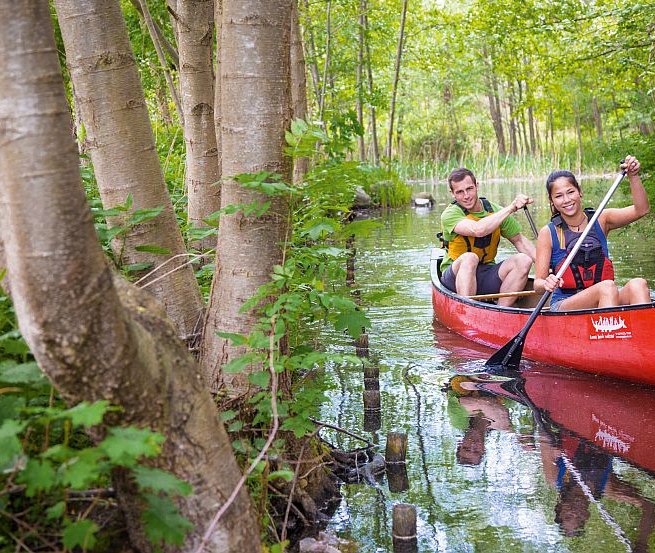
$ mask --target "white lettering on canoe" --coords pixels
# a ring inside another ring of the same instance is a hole
[[[597,430],[594,436],[594,442],[605,449],[619,455],[628,453],[635,440],[635,437],[626,432],[615,427],[605,422],[596,415],[592,413],[592,420],[593,426],[596,426]]]
[[[620,329],[627,328],[625,321],[622,317],[609,316],[609,317],[600,315],[598,319],[594,319],[592,315],[591,320],[592,324],[596,332],[612,332]]]

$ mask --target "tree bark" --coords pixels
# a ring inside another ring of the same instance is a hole
[[[363,11],[364,15],[363,21],[364,27],[364,35],[366,54],[366,64],[367,72],[368,90],[370,97],[373,98],[374,94],[374,86],[370,48],[368,37],[368,29],[367,0],[362,0]],[[380,157],[379,148],[379,143],[377,134],[376,107],[371,103],[370,108],[371,140],[373,153],[373,164],[377,167],[379,164]]]
[[[145,281],[144,286],[163,304],[182,337],[188,339],[197,334],[202,311],[202,305],[198,286],[191,268],[181,266],[187,261],[185,248],[163,177],[155,145],[144,96],[118,0],[55,0],[76,100],[87,132],[88,146],[104,207],[111,208],[124,203],[131,194],[134,209],[164,207],[162,213],[155,218],[135,226],[113,244],[115,256],[123,264],[149,262],[157,266],[168,260],[172,260]],[[170,251],[167,256],[137,251],[138,246],[154,246]],[[126,224],[127,215],[110,219],[111,226]]]
[[[177,5],[180,64],[179,72],[182,108],[184,115],[184,134],[186,150],[186,170],[185,183],[188,196],[188,221],[195,228],[207,227],[205,220],[213,213],[220,209],[220,192],[217,142],[214,124],[214,77],[212,63],[212,44],[214,36],[214,0],[179,0]],[[193,243],[198,250],[216,249],[216,237],[212,236]]]
[[[292,6],[291,41],[290,51],[292,114],[293,119],[306,119],[307,115],[307,92],[306,71],[302,35],[299,24],[298,11],[296,1],[292,1]],[[305,157],[293,159],[293,184],[301,183],[309,168],[309,158]]]
[[[603,139],[603,129],[601,112],[598,104],[598,100],[595,95],[592,100],[592,112],[594,120],[596,130],[597,138],[602,141]]]
[[[515,106],[514,90],[513,86],[508,83],[508,94],[509,116],[508,121],[510,145],[510,155],[517,156],[518,154],[518,149]]]
[[[493,55],[490,55],[486,46],[483,47],[483,54],[485,62],[485,78],[487,86],[487,95],[492,123],[496,137],[498,146],[499,154],[506,155],[507,151],[505,143],[505,138],[502,121],[502,112],[501,112],[497,79],[495,73],[493,61]]]
[[[320,122],[324,124],[323,117],[326,98],[328,77],[328,73],[330,60],[332,31],[331,26],[331,0],[327,0],[326,13],[326,37],[325,56],[322,80],[322,85],[318,99],[319,112],[318,117]]]
[[[70,117],[58,60],[48,3],[23,1],[0,3],[0,170],[4,178],[0,193],[0,218],[16,313],[22,333],[38,363],[69,404],[104,399],[121,408],[110,423],[148,426],[168,438],[154,464],[193,484],[194,494],[179,502],[181,513],[194,524],[181,551],[193,551],[216,509],[231,492],[240,474],[226,433],[218,421],[215,407],[201,380],[197,366],[175,334],[162,309],[151,296],[113,275],[96,240],[93,222],[80,179],[77,150],[69,129]],[[254,552],[259,550],[259,533],[246,492],[242,491],[214,534],[208,551]],[[120,506],[125,510],[133,546],[140,551],[153,551],[140,528],[140,504],[125,479],[116,479]]]
[[[243,349],[218,336],[217,330],[248,335],[258,318],[253,312],[240,313],[242,305],[268,280],[274,266],[282,261],[282,245],[287,238],[288,207],[286,197],[270,197],[242,186],[232,179],[238,174],[268,171],[282,175],[284,180],[290,177],[289,158],[284,154],[285,134],[291,119],[289,69],[290,57],[291,0],[224,0],[221,61],[223,162],[222,206],[250,204],[254,202],[271,201],[270,209],[261,217],[247,216],[242,212],[222,216],[219,228],[217,267],[207,315],[201,356],[206,383],[214,393],[223,388],[229,395],[240,395],[248,390],[248,371],[237,374],[222,374],[221,367],[242,353]]]
[[[317,106],[320,98],[321,82],[318,67],[316,60],[316,53],[315,40],[309,13],[309,4],[308,0],[304,0],[305,22],[305,33],[309,38],[304,41],[310,62],[309,66],[312,79],[312,83],[317,104]]]
[[[364,127],[363,106],[363,89],[364,85],[363,80],[364,52],[364,16],[365,4],[364,0],[360,0],[359,8],[360,12],[358,21],[359,25],[358,30],[358,54],[356,70],[356,91],[357,95],[356,104],[357,118],[359,123],[362,128]],[[362,135],[357,137],[358,143],[360,161],[366,162],[366,152],[364,136],[362,132]]]
[[[400,72],[404,40],[404,34],[408,0],[403,0],[400,27],[398,40],[392,89],[389,119],[389,127],[387,139],[387,145],[386,154],[387,160],[391,160],[392,150],[393,128],[394,124],[396,99]]]

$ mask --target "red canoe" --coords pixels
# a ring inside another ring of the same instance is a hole
[[[523,356],[536,361],[563,366],[591,373],[655,385],[655,304],[651,304],[564,312],[550,312],[545,310],[538,316],[525,341]],[[438,277],[437,264],[444,251],[434,248],[431,261],[432,297],[435,316],[444,326],[470,340],[498,349],[514,338],[523,327],[532,311],[531,307],[504,307],[459,296],[443,287]],[[537,297],[520,298],[523,303],[536,304]]]

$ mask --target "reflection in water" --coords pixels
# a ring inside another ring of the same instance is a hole
[[[655,523],[655,503],[644,496],[636,486],[622,479],[614,471],[614,459],[625,461],[649,472],[655,470],[655,459],[651,456],[655,443],[655,432],[650,422],[655,414],[655,390],[642,388],[635,385],[598,379],[585,374],[571,374],[558,369],[527,371],[518,379],[490,380],[468,376],[456,376],[451,379],[447,388],[469,415],[468,426],[457,448],[457,462],[465,464],[479,465],[485,452],[485,437],[491,428],[513,433],[508,411],[501,399],[516,401],[530,408],[539,430],[539,447],[545,478],[558,492],[554,518],[564,536],[575,537],[583,535],[593,507],[601,519],[627,551],[646,551]],[[603,503],[602,498],[633,505],[642,511],[637,535],[631,540]]]

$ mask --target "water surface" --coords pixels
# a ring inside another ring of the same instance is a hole
[[[331,532],[358,543],[360,552],[392,551],[391,513],[394,504],[402,502],[417,506],[418,551],[478,552],[643,551],[655,550],[652,530],[655,523],[655,455],[649,454],[655,444],[655,432],[650,431],[655,413],[655,390],[618,382],[531,363],[527,378],[519,386],[451,381],[454,371],[484,362],[493,351],[460,338],[433,321],[429,259],[439,225],[439,215],[450,199],[445,185],[418,185],[416,190],[431,190],[437,201],[435,209],[401,209],[379,215],[380,227],[365,239],[357,241],[356,282],[364,297],[374,292],[392,289],[394,294],[368,305],[367,312],[374,325],[369,331],[370,361],[380,367],[381,412],[378,420],[362,407],[363,371],[334,367],[325,374],[328,399],[320,406],[320,418],[375,442],[383,454],[387,431],[406,431],[409,443],[407,470],[409,489],[392,493],[384,476],[375,487],[365,483],[342,485],[343,498],[328,527]],[[611,234],[610,244],[619,283],[639,274],[655,283],[655,257],[648,224],[639,223]],[[483,194],[504,205],[519,191],[530,194],[538,200],[533,209],[538,228],[548,221],[548,207],[542,181],[516,181],[481,184]],[[582,182],[588,206],[599,201],[611,183],[611,179]],[[321,434],[333,444],[347,451],[363,444],[346,434],[326,429]],[[334,349],[353,352],[352,344],[339,334],[329,337]],[[626,184],[609,206],[627,205]],[[526,235],[531,236],[526,217],[517,213]],[[500,252],[511,252],[511,244],[504,241]]]

